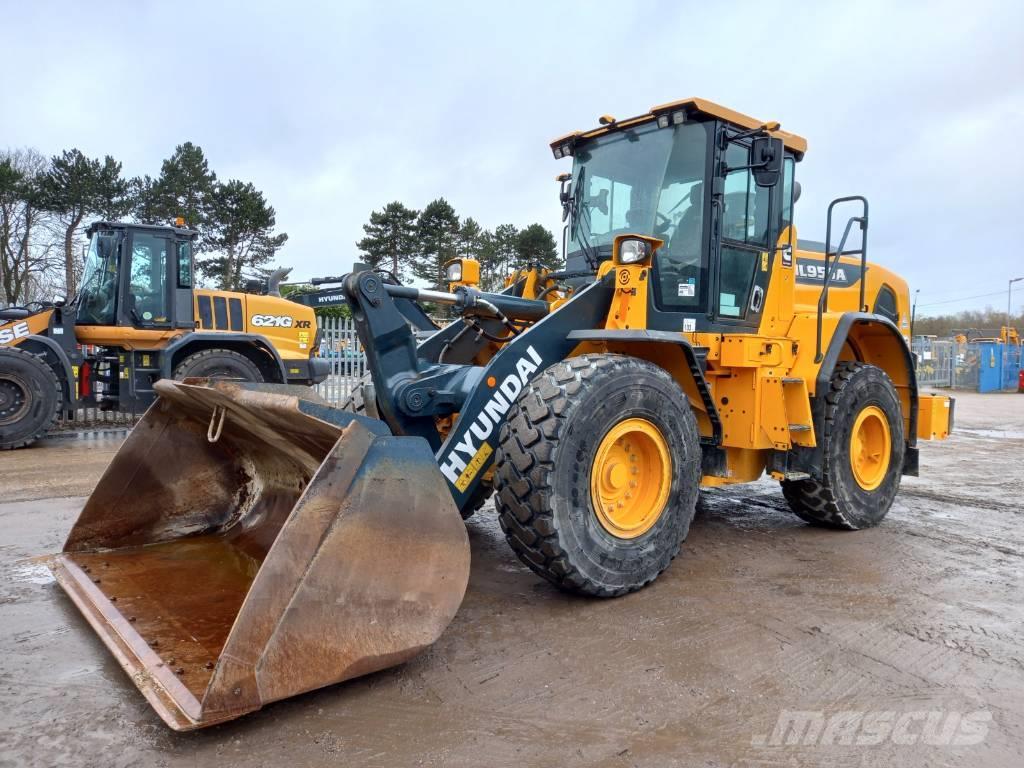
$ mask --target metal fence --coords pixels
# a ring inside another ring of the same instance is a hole
[[[1022,360],[1021,347],[996,341],[961,343],[948,339],[914,338],[913,350],[917,358],[917,378],[919,386],[934,388],[950,388],[983,392],[1016,391]]]
[[[321,333],[320,356],[331,362],[331,371],[327,379],[316,387],[317,392],[332,404],[341,405],[366,371],[365,358],[352,320],[343,318],[318,317],[318,323]]]
[[[95,406],[87,408],[80,408],[69,414],[63,414],[58,421],[58,428],[68,429],[72,428],[120,426],[131,427],[141,417],[141,413],[115,411],[104,411]]]
[[[1001,379],[1001,389],[1006,390],[1015,391],[1019,388],[1020,375],[1020,371],[1024,362],[1024,350],[1020,345],[1008,344],[1003,349]]]
[[[940,340],[923,338],[914,340],[913,350],[917,357],[917,377],[919,386],[932,387],[952,387],[956,385],[956,363],[958,352],[956,343],[952,340]]]

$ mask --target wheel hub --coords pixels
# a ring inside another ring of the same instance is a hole
[[[635,538],[647,532],[657,522],[667,505],[672,479],[672,460],[668,444],[658,427],[646,419],[632,418],[616,424],[603,438],[596,452],[591,472],[591,499],[598,521],[607,532],[619,538]]]
[[[32,400],[30,392],[25,383],[20,379],[11,375],[0,376],[0,425],[5,425],[17,422],[29,407]]]
[[[888,471],[891,457],[891,434],[886,414],[879,407],[871,405],[865,408],[858,414],[851,431],[850,446],[850,460],[854,478],[862,489],[870,491],[874,490],[881,485]]]

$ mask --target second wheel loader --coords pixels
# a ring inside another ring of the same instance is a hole
[[[611,597],[638,590],[656,578],[679,552],[694,515],[698,489],[774,477],[795,514],[814,525],[856,531],[882,522],[905,474],[918,473],[918,439],[946,437],[953,425],[951,398],[919,393],[908,343],[909,306],[906,282],[867,259],[868,204],[862,197],[838,200],[830,205],[824,245],[799,241],[793,222],[795,166],[807,150],[803,138],[701,99],[686,99],[553,142],[555,158],[572,158],[573,170],[562,178],[568,263],[561,271],[525,270],[501,293],[484,293],[464,284],[447,293],[396,285],[370,270],[351,274],[343,282],[371,372],[346,410],[331,408],[302,390],[227,382],[157,381],[158,398],[107,470],[52,565],[58,580],[164,720],[175,729],[201,728],[254,710],[269,702],[400,663],[434,642],[454,615],[468,583],[469,545],[461,518],[490,493],[511,549],[535,574],[572,593]],[[420,342],[399,307],[408,300],[448,304],[459,319]],[[832,216],[842,205],[856,209],[837,230]]]
[[[280,297],[270,279],[267,295],[195,288],[192,244],[199,233],[181,226],[160,226],[99,221],[86,228],[89,242],[80,289],[70,300],[0,309],[0,450],[26,447],[42,436],[61,414],[71,415],[78,407],[141,412],[156,399],[153,383],[160,378],[221,377],[254,382],[317,384],[327,378],[331,364],[317,357],[318,333],[314,311]]]

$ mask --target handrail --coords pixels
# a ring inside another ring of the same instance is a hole
[[[822,290],[818,301],[816,329],[816,348],[815,363],[819,363],[823,360],[822,345],[823,314],[827,312],[828,294],[833,272],[838,265],[840,256],[861,254],[861,269],[859,303],[858,310],[863,311],[865,304],[865,283],[867,254],[868,202],[865,196],[855,195],[835,199],[828,205],[827,214],[825,253],[825,271]],[[839,204],[858,200],[862,205],[862,215],[858,217],[852,216],[848,219],[838,247],[833,254],[831,246],[833,210]],[[845,247],[853,223],[858,223],[862,232],[861,249],[846,252]],[[834,255],[834,261],[829,260]]]

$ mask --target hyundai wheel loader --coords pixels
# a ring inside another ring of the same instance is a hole
[[[538,576],[569,592],[609,598],[641,589],[670,565],[688,534],[699,489],[774,477],[794,514],[814,525],[851,531],[878,525],[889,510],[903,475],[918,472],[918,439],[945,438],[954,424],[951,398],[919,393],[908,343],[909,307],[907,283],[867,258],[868,203],[860,196],[830,204],[824,244],[801,241],[794,226],[795,168],[807,150],[804,138],[701,99],[687,98],[553,142],[554,157],[573,162],[561,180],[567,262],[562,270],[527,269],[513,275],[501,293],[461,285],[448,292],[396,285],[371,270],[353,273],[342,282],[366,354],[369,374],[346,409],[331,408],[301,390],[226,382],[160,380],[156,400],[107,470],[52,565],[58,580],[164,720],[175,729],[191,729],[234,718],[269,702],[400,663],[434,642],[455,614],[467,585],[470,551],[462,518],[490,496],[511,550]],[[410,300],[447,304],[458,319],[419,342],[399,305]]]
[[[159,378],[224,377],[247,381],[314,384],[327,378],[330,363],[315,356],[319,346],[314,311],[278,297],[194,288],[192,243],[198,233],[180,226],[152,226],[99,221],[88,227],[89,242],[80,291],[71,301],[0,309],[0,450],[24,447],[43,435],[60,414],[95,405],[107,410],[142,411],[157,397],[152,384]]]

